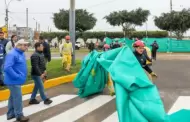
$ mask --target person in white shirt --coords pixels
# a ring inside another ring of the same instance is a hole
[[[5,49],[7,54],[9,52],[15,47],[15,44],[17,40],[17,36],[16,35],[12,35],[11,38],[11,39],[7,44]]]

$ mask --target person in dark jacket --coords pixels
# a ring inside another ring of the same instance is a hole
[[[44,48],[42,43],[38,42],[36,43],[35,44],[35,51],[31,57],[31,73],[32,79],[33,79],[35,84],[31,97],[29,104],[39,104],[40,102],[36,100],[36,96],[39,89],[39,92],[42,99],[45,102],[43,103],[48,105],[52,103],[52,100],[48,99],[45,94],[44,91],[43,79],[44,81],[45,79],[47,74],[46,72],[46,68],[45,59],[43,54],[43,50]]]
[[[19,122],[28,122],[29,120],[29,118],[28,117],[24,117],[23,112],[22,99],[21,84],[22,86],[25,82],[27,78],[27,69],[26,58],[24,53],[28,48],[28,44],[30,43],[26,42],[23,38],[16,43],[15,48],[12,49],[6,56],[4,67],[4,82],[10,91],[10,95],[8,105],[7,120],[10,120],[14,118]]]
[[[4,33],[2,32],[0,32],[0,86],[4,86],[3,79],[4,79],[3,76],[3,70],[4,60],[6,55],[6,51],[5,48],[7,44],[8,41],[4,38]]]
[[[146,55],[144,53],[144,43],[141,41],[140,40],[136,41],[133,45],[133,46],[135,49],[134,54],[138,61],[142,67],[144,69],[153,77],[157,77],[157,76],[152,70],[146,63],[147,59]]]
[[[157,42],[155,41],[151,44],[152,48],[152,57],[155,61],[156,59],[157,50],[159,49],[159,46]]]
[[[95,46],[93,42],[91,40],[91,42],[88,47],[89,51],[92,52],[95,48]]]
[[[46,64],[51,61],[51,54],[50,45],[46,42],[45,41],[43,37],[41,35],[39,38],[39,42],[43,44],[44,50],[43,48],[43,52],[45,59]]]
[[[115,44],[114,43],[112,49],[115,49],[121,47],[121,46],[118,42],[117,40]]]

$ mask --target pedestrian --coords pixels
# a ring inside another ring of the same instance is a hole
[[[119,43],[118,42],[117,40],[114,45],[113,43],[113,45],[112,49],[115,49],[121,47]]]
[[[16,35],[12,35],[11,38],[11,40],[7,43],[6,48],[6,53],[10,52],[15,46],[16,40],[17,42],[17,36]]]
[[[158,48],[159,50],[159,46],[157,42],[156,41],[156,40],[151,44],[152,48],[152,57],[155,61],[156,59],[157,54],[156,56],[157,53]]]
[[[46,97],[46,96],[44,92],[44,89],[43,80],[45,80],[47,75],[46,68],[45,59],[43,53],[43,48],[44,48],[42,43],[38,42],[36,43],[35,44],[35,52],[32,54],[31,59],[31,75],[35,85],[33,90],[29,104],[39,104],[40,102],[36,100],[36,96],[38,91],[39,91],[41,97],[44,102],[44,104],[48,105],[52,103],[52,102],[53,101]]]
[[[71,67],[72,56],[73,50],[72,43],[70,41],[70,36],[67,36],[65,37],[66,43],[63,44],[63,59],[62,60],[63,68],[65,68],[65,70],[69,72]]]
[[[4,61],[6,54],[6,50],[5,49],[8,41],[4,38],[4,33],[2,32],[0,32],[0,86],[4,86],[3,78],[4,80],[3,75],[3,69]]]
[[[27,50],[29,42],[26,42],[23,38],[16,43],[15,48],[12,49],[6,56],[4,68],[4,72],[5,76],[4,82],[7,86],[10,91],[10,96],[8,101],[8,105],[7,120],[10,120],[14,118],[19,122],[28,122],[29,120],[29,118],[24,116],[23,111],[22,99],[21,84],[22,86],[25,82],[27,78],[27,67],[26,58],[24,52]]]
[[[95,46],[93,42],[91,40],[91,42],[88,47],[90,53],[91,52],[95,49]]]
[[[43,44],[44,50],[43,48],[43,52],[45,59],[46,64],[51,61],[51,54],[50,45],[46,42],[42,36],[39,37],[39,42]]]
[[[152,70],[146,63],[147,58],[146,57],[144,54],[144,46],[145,46],[142,41],[139,40],[137,41],[133,44],[133,46],[135,49],[135,51],[133,52],[138,61],[144,70],[152,77],[150,78],[150,77],[148,78],[153,79],[151,78],[154,77],[156,78],[157,76]]]
[[[106,51],[110,50],[110,46],[108,44],[104,44],[103,50]]]

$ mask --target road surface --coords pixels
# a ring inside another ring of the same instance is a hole
[[[50,98],[54,101],[52,105],[47,106],[42,103],[42,101],[40,105],[28,106],[28,100],[30,97],[30,95],[26,95],[23,97],[24,107],[24,111],[25,115],[29,116],[31,120],[30,122],[118,122],[115,104],[115,98],[108,95],[107,89],[101,94],[96,95],[83,99],[79,98],[76,94],[77,94],[77,89],[73,88],[73,86],[70,82],[69,84],[64,84],[60,86],[49,89],[46,92]],[[182,108],[186,108],[190,109],[190,69],[189,71],[190,61],[188,60],[160,60],[155,62],[153,68],[159,77],[154,83],[158,86],[159,91],[167,112],[172,113]],[[6,117],[7,103],[6,101],[4,102],[0,102],[0,122],[12,122],[16,120],[9,121],[5,121]],[[39,101],[41,99],[38,97]]]

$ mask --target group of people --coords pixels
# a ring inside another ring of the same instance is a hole
[[[106,51],[111,49],[115,49],[121,47],[122,45],[117,42],[119,41],[114,42],[116,43],[111,43],[110,45],[106,44],[103,45],[103,51]],[[92,41],[88,46],[89,51],[91,52],[95,49],[95,45]]]
[[[28,50],[29,42],[23,39],[17,40],[17,36],[15,35],[12,36],[10,41],[6,40],[4,37],[4,33],[0,31],[0,67],[1,65],[0,74],[0,82],[2,86],[5,85],[10,91],[10,96],[8,101],[8,105],[7,120],[10,120],[14,118],[19,122],[28,122],[29,118],[24,116],[23,110],[22,97],[21,85],[22,85],[26,82],[27,78],[27,74],[28,74],[26,58],[24,52]],[[41,36],[34,46],[35,47],[35,51],[34,52],[30,58],[31,64],[31,75],[35,85],[29,102],[30,105],[37,104],[41,103],[36,99],[36,96],[39,90],[39,92],[41,97],[44,102],[45,105],[50,105],[53,101],[49,99],[46,95],[44,91],[44,84],[43,84],[47,77],[47,73],[46,68],[47,63],[51,61],[51,56],[50,47],[48,43],[43,40],[45,39]]]

